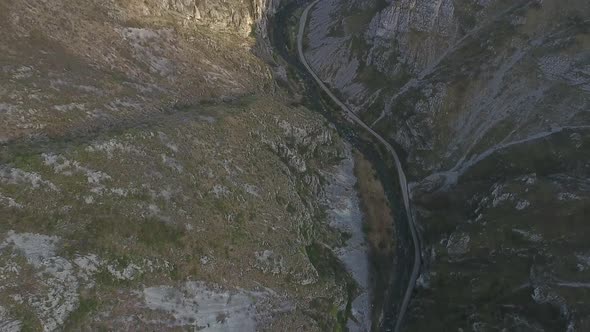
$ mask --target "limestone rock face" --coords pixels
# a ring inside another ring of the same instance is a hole
[[[148,0],[138,5],[144,14],[158,16],[163,15],[169,11],[180,16],[184,24],[193,24],[202,26],[206,26],[214,30],[233,32],[245,36],[251,34],[260,25],[264,26],[266,23],[266,15],[273,12],[278,4],[278,0],[164,0]]]
[[[389,60],[383,50],[390,49],[392,45],[398,45],[399,57],[400,62],[408,66],[414,71],[422,70],[431,63],[450,46],[457,37],[458,27],[454,11],[453,0],[424,1],[416,0],[402,0],[393,2],[376,14],[369,25],[366,34],[367,41],[371,44],[367,63],[376,65],[382,73],[387,74],[395,72],[387,67]]]

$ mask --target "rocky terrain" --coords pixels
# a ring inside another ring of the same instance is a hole
[[[294,101],[274,80],[275,69],[254,54],[265,54],[267,18],[276,8],[278,1],[192,1],[0,0],[0,257],[0,331],[115,330],[313,330],[363,329],[370,324],[368,261],[352,155],[356,152],[325,119]]]
[[[588,222],[590,155],[589,144],[590,60],[590,6],[587,1],[419,0],[326,0],[318,3],[310,17],[306,56],[316,72],[369,124],[405,154],[406,172],[412,181],[412,197],[417,221],[420,225],[423,249],[421,276],[404,327],[409,331],[443,330],[482,331],[585,331],[590,329],[590,312],[587,259],[590,248],[584,235],[590,227]]]
[[[326,119],[303,106],[303,80],[268,47],[269,17],[290,1],[268,0],[46,0],[0,0],[0,299],[0,331],[111,330],[365,330],[383,323],[380,307],[389,301],[378,297],[389,277],[369,275],[396,255],[392,222],[387,184],[379,182],[369,158],[348,143]],[[307,28],[306,57],[319,75],[359,116],[402,152],[422,247],[421,273],[403,327],[409,331],[590,331],[590,246],[587,241],[590,198],[590,117],[590,3],[580,0],[321,0],[312,10]],[[294,33],[298,19],[292,16],[286,29]],[[295,50],[292,39],[285,48]]]

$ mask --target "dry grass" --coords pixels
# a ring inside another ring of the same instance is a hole
[[[125,8],[109,2],[59,0],[49,2],[27,1],[12,2],[2,14],[8,18],[0,21],[0,78],[4,83],[0,93],[0,110],[9,106],[10,112],[0,111],[0,141],[9,141],[34,136],[59,136],[73,132],[98,130],[103,127],[126,121],[135,121],[139,118],[152,116],[176,101],[194,103],[201,100],[266,92],[272,83],[269,71],[261,61],[252,54],[253,39],[191,25],[181,25],[165,16],[156,24],[151,16],[140,16],[129,8],[135,2],[127,2]],[[74,102],[84,104],[84,108],[56,110],[55,106],[67,105]],[[124,103],[112,107],[111,103],[118,100]]]
[[[357,185],[361,200],[362,207],[364,212],[364,227],[370,247],[372,270],[371,272],[373,277],[371,286],[373,294],[372,303],[373,315],[372,322],[376,325],[380,321],[379,316],[382,311],[383,304],[386,299],[383,290],[387,288],[393,269],[393,262],[395,246],[394,227],[392,213],[383,187],[377,176],[376,171],[368,160],[359,152],[355,149],[354,153],[355,165],[355,174],[357,178]],[[374,324],[373,329],[378,327]]]
[[[394,233],[394,221],[392,216],[391,209],[382,185],[377,176],[375,170],[369,161],[363,157],[364,156],[356,150],[354,154],[355,162],[355,171],[358,181],[358,187],[362,202],[365,217],[367,237],[373,251],[383,255],[389,255],[393,254],[395,244],[393,243]]]

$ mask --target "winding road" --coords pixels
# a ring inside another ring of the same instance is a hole
[[[407,181],[403,168],[397,153],[393,147],[381,136],[365,123],[341,101],[337,98],[323,82],[309,65],[304,55],[303,48],[303,40],[309,12],[320,0],[316,0],[305,8],[300,19],[300,23],[297,38],[297,43],[298,53],[300,60],[324,92],[344,111],[346,116],[367,131],[385,146],[386,150],[393,156],[398,172],[404,206],[407,214],[407,218],[412,238],[414,249],[414,261],[411,276],[397,317],[394,332],[400,331],[402,321],[405,314],[419,273],[421,258],[421,254],[414,220],[410,204]]]

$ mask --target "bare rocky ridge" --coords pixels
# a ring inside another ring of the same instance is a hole
[[[413,181],[413,200],[425,243],[421,281],[422,288],[416,292],[406,329],[419,331],[439,328],[431,322],[444,322],[446,329],[483,330],[522,329],[585,331],[588,327],[588,306],[582,299],[588,294],[579,282],[588,276],[576,267],[577,255],[588,248],[579,232],[589,229],[584,219],[589,194],[586,180],[590,167],[587,145],[590,123],[588,116],[589,99],[588,52],[590,7],[584,1],[363,1],[331,0],[320,2],[310,17],[306,56],[314,69],[373,128],[406,153],[406,169]]]

